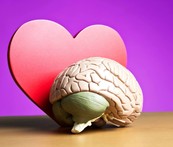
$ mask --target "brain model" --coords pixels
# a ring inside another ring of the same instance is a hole
[[[93,124],[97,126],[102,126],[106,124],[112,124],[116,126],[125,126],[131,124],[140,114],[142,109],[143,97],[141,89],[138,83],[132,73],[124,67],[115,61],[106,58],[96,57],[92,57],[80,61],[71,65],[59,74],[56,78],[52,86],[50,93],[50,101],[52,104],[52,108],[56,121],[62,126],[73,126],[71,131],[74,133],[78,133],[84,130],[87,126],[91,126]]]

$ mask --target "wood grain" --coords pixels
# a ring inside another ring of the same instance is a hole
[[[128,127],[121,128],[117,128],[109,126],[101,129],[93,129],[89,128],[80,134],[75,135],[70,133],[70,129],[66,128],[62,128],[57,125],[53,120],[46,116],[12,117],[0,117],[0,147],[7,147],[11,146],[16,147],[22,146],[23,147],[37,146],[44,147],[69,147],[67,146],[74,147],[88,147],[92,146],[97,147],[108,147],[112,146],[123,147],[132,147],[130,146],[137,147],[173,147],[173,112],[168,113],[143,113],[133,124]]]

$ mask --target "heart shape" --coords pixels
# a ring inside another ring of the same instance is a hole
[[[15,81],[22,91],[41,109],[48,115],[54,119],[51,106],[49,102],[49,93],[50,89],[55,77],[66,67],[75,62],[79,60],[93,56],[97,56],[109,58],[117,61],[122,65],[126,66],[126,49],[123,41],[120,36],[116,31],[109,27],[102,25],[93,25],[86,28],[80,32],[74,37],[62,26],[54,22],[47,20],[33,20],[22,25],[15,33],[11,40],[9,48],[8,57],[10,69],[13,77]]]

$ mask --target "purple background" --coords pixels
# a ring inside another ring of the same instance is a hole
[[[31,0],[27,1],[17,0],[1,0],[0,3],[0,116],[9,115],[34,115],[43,114],[43,112],[36,107],[24,94],[17,86],[10,75],[7,59],[7,50],[10,39],[17,28],[25,22],[35,19],[47,19],[55,21],[67,28],[72,35],[74,35],[80,30],[92,24],[102,24],[107,25],[117,30],[120,34],[125,42],[128,54],[128,67],[134,74],[138,80],[143,90],[144,96],[144,106],[143,111],[147,112],[160,111],[173,111],[173,100],[171,91],[173,91],[173,71],[172,67],[173,63],[173,56],[172,58],[173,50],[173,4],[171,0],[153,1],[148,0],[142,1],[133,1],[101,0],[76,1],[54,0]]]

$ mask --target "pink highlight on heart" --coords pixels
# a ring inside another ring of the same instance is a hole
[[[49,101],[49,92],[52,84],[56,76],[66,67],[79,60],[86,58],[95,56],[109,58],[117,61],[121,64],[125,66],[127,61],[126,50],[124,43],[119,34],[113,29],[109,27],[102,25],[93,25],[86,28],[78,33],[75,38],[62,26],[54,22],[47,20],[34,20],[24,24],[17,30],[12,39],[10,44],[9,51],[9,63],[12,75],[14,79],[23,92],[41,109],[48,115],[53,118],[52,110]]]

